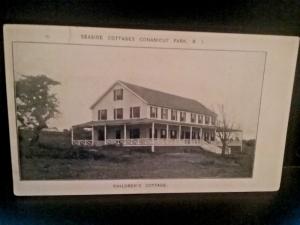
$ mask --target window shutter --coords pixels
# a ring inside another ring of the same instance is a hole
[[[130,107],[130,118],[134,117],[133,116],[133,109],[134,108]]]

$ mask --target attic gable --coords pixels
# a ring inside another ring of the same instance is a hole
[[[90,107],[90,109],[94,109],[95,106],[110,92],[118,85],[122,86],[123,88],[131,93],[137,97],[145,103],[148,104],[146,100],[141,97],[132,90],[125,85],[121,81],[117,81],[112,85],[111,84],[110,88],[108,88],[108,90],[101,95]]]

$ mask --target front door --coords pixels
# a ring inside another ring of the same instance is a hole
[[[104,141],[104,131],[101,129],[99,129],[98,132],[98,140],[100,141]]]
[[[121,139],[121,130],[117,129],[119,130],[116,130],[116,139]]]
[[[188,132],[185,132],[185,139],[189,139],[190,137],[190,132],[186,131]]]

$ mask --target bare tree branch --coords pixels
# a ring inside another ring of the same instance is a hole
[[[219,105],[219,113],[221,120],[217,122],[217,135],[220,140],[222,144],[222,155],[224,156],[228,147],[229,142],[232,136],[234,125],[234,124],[230,122],[228,117],[225,111],[223,103],[222,105]]]

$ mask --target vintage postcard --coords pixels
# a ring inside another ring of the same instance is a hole
[[[6,78],[14,191],[15,195],[63,195],[212,192],[272,191],[279,190],[289,112],[299,41],[298,37],[190,32],[73,27],[22,25],[4,25],[4,34]]]

